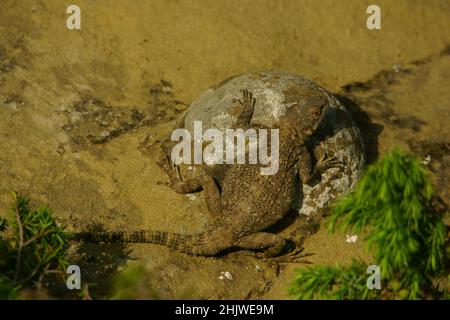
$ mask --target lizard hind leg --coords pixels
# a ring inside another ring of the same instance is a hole
[[[281,255],[285,249],[288,244],[288,240],[276,234],[264,232],[260,232],[245,236],[239,239],[235,246],[243,249],[256,250],[264,250],[264,254],[269,257],[275,257]]]
[[[213,217],[220,217],[223,211],[221,195],[215,179],[207,175],[205,175],[202,187],[205,193],[205,198],[208,210]]]

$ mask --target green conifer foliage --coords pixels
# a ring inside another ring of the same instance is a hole
[[[359,233],[363,231],[367,234],[366,238],[369,250],[373,253],[375,262],[380,268],[384,288],[378,297],[419,299],[435,294],[432,280],[448,272],[448,255],[446,248],[447,227],[442,220],[442,212],[438,212],[433,205],[434,194],[432,186],[418,159],[397,150],[391,152],[375,163],[368,167],[357,188],[337,203],[330,218],[329,231],[333,232],[337,229]],[[373,298],[374,294],[368,294],[365,288],[366,270],[362,262],[354,262],[352,266],[347,268],[320,267],[315,270],[309,269],[299,271],[291,291],[296,298],[303,299],[315,296],[319,293],[324,297],[351,299]],[[346,284],[342,281],[342,276],[353,272],[353,278],[362,275],[362,285]],[[348,289],[341,289],[347,294],[333,295],[325,292],[325,287],[334,292],[336,286],[353,286],[356,291],[350,294]],[[315,286],[309,286],[304,282],[309,280],[308,284],[318,282]],[[305,293],[319,288],[319,292]]]
[[[52,216],[52,212],[48,207],[34,209],[30,207],[29,200],[16,193],[13,193],[13,204],[9,212],[9,219],[0,219],[0,299],[6,299],[17,298],[19,289],[29,287],[36,284],[40,285],[45,276],[51,273],[63,277],[67,268],[66,253],[68,235],[63,227],[59,226]]]

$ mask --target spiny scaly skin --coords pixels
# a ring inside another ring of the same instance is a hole
[[[221,194],[217,197],[207,197],[208,207],[221,208],[216,229],[206,233],[187,235],[178,234],[160,231],[112,232],[87,232],[75,234],[73,240],[97,242],[127,242],[152,243],[166,246],[188,254],[210,256],[232,247],[238,247],[257,250],[264,249],[272,255],[279,255],[286,240],[274,234],[263,232],[282,218],[289,210],[294,197],[296,179],[300,176],[303,181],[308,181],[314,173],[310,157],[305,145],[306,140],[313,134],[326,111],[328,101],[319,91],[311,90],[305,92],[297,105],[290,108],[285,116],[280,119],[279,142],[279,164],[278,173],[271,175],[261,175],[261,165],[239,164],[219,167],[213,175],[198,178],[183,182],[171,171],[170,165],[160,163],[161,168],[168,174],[174,190],[181,193],[192,192],[202,187],[205,191],[205,195],[214,195],[214,183],[206,183],[220,176]],[[247,90],[242,90],[243,98],[237,101],[244,110],[243,114],[248,115],[249,119],[239,118],[239,125],[250,125],[255,100]],[[219,201],[219,205],[210,201]]]
[[[224,237],[222,230],[217,230],[210,233],[188,234],[180,234],[162,231],[150,230],[141,230],[139,231],[115,231],[81,232],[72,234],[71,240],[76,241],[92,242],[123,243],[151,243],[165,246],[181,252],[195,255],[208,256],[212,256],[229,247],[228,244],[221,244],[214,241],[210,241],[210,238],[214,239]]]
[[[271,175],[261,175],[260,169],[260,165],[233,165],[225,174],[222,185],[222,203],[224,210],[223,215],[225,223],[231,228],[236,238],[251,234],[265,229],[271,226],[281,219],[289,209],[294,198],[296,175],[297,171],[296,164],[301,147],[297,144],[289,144],[285,141],[281,141],[279,157],[280,161],[277,174]]]

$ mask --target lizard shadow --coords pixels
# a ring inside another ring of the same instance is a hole
[[[119,243],[92,243],[82,242],[74,245],[73,250],[69,256],[69,264],[79,266],[81,271],[81,279],[82,289],[87,291],[88,295],[94,298],[107,298],[111,296],[113,292],[113,288],[114,278],[122,267],[125,265],[127,260],[132,259],[129,255],[131,251],[129,244]],[[64,282],[64,286],[56,289],[60,296],[67,298],[73,298],[73,295],[79,295],[81,291],[75,290],[72,292],[66,288]],[[101,225],[95,225],[90,228],[89,232],[97,232],[106,231]]]
[[[344,106],[359,129],[364,145],[364,153],[366,157],[367,164],[371,163],[377,159],[379,154],[379,145],[378,138],[380,134],[384,129],[383,125],[373,123],[370,118],[367,112],[363,111],[361,107],[354,101],[347,97],[337,94],[333,94]]]

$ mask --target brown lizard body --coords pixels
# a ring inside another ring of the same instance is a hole
[[[307,183],[316,174],[328,167],[336,165],[336,160],[324,157],[313,167],[309,152],[304,145],[315,131],[327,110],[328,100],[319,92],[311,90],[295,105],[290,107],[285,115],[280,119],[279,142],[279,164],[278,173],[271,175],[262,175],[260,171],[261,165],[249,164],[219,165],[210,169],[206,168],[206,173],[186,181],[182,181],[166,154],[158,164],[170,179],[170,188],[179,193],[191,193],[203,189],[209,211],[218,222],[213,230],[201,234],[187,235],[158,231],[112,232],[89,232],[75,233],[73,239],[78,240],[96,242],[131,242],[160,244],[192,255],[211,256],[233,247],[254,250],[263,250],[267,256],[276,256],[282,253],[288,241],[279,235],[263,231],[280,221],[289,210],[294,197],[295,183],[299,176],[303,183]],[[243,98],[235,101],[243,110],[235,127],[242,128],[249,127],[253,112],[255,100],[247,90],[242,90]]]

